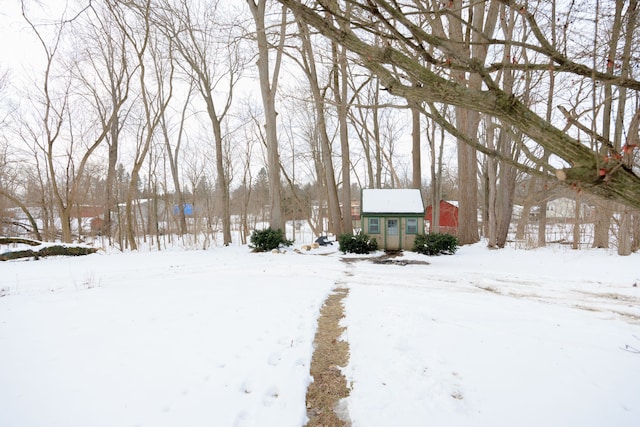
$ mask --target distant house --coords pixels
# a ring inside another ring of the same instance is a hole
[[[104,211],[104,207],[102,206],[87,205],[83,205],[77,207],[71,211],[71,216],[75,218],[93,218],[98,217],[103,215]]]
[[[415,236],[424,232],[424,205],[420,190],[416,189],[363,189],[361,194],[361,213],[362,229],[364,233],[376,238],[380,248],[386,250],[412,249]]]
[[[89,228],[93,234],[98,235],[104,230],[104,219],[100,217],[104,216],[104,206],[86,205],[78,206],[71,211],[71,217],[77,219],[80,229],[81,230],[77,230],[79,234],[83,234]]]
[[[458,207],[451,203],[443,200],[441,200],[439,204],[439,227],[440,233],[446,233],[454,235],[457,235],[458,219]],[[433,231],[433,206],[429,205],[426,210],[425,220],[428,224],[429,233]]]
[[[570,220],[574,220],[576,216],[576,201],[577,200],[565,197],[562,197],[547,201],[547,218],[550,220],[563,221]],[[580,216],[582,220],[590,220],[593,216],[593,208],[585,203],[580,203]]]

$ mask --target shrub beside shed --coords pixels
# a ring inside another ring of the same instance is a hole
[[[361,222],[363,232],[376,239],[380,248],[386,250],[412,250],[416,235],[424,233],[424,224],[425,208],[420,190],[416,189],[363,189],[361,195]]]

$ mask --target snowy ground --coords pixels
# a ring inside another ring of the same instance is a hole
[[[482,244],[461,248],[455,256],[429,257],[408,253],[402,259],[428,261],[429,265],[379,265],[366,260],[344,261],[337,249],[285,254],[255,254],[241,246],[199,251],[176,250],[155,252],[97,254],[79,258],[54,258],[0,263],[0,427],[238,426],[302,426],[306,423],[305,396],[317,317],[324,298],[338,285],[351,289],[345,301],[345,338],[350,344],[350,362],[344,369],[353,391],[345,404],[353,426],[637,426],[640,418],[640,355],[629,350],[640,348],[640,253],[624,258],[602,250],[575,251],[563,249],[489,251]]]

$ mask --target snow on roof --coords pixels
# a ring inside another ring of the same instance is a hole
[[[424,213],[424,206],[420,190],[416,189],[364,189],[362,192],[362,213],[409,213],[413,214],[420,213]]]

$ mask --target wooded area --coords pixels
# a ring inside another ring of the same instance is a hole
[[[463,245],[486,238],[490,247],[503,247],[511,240],[544,247],[558,218],[548,209],[556,198],[570,199],[574,204],[572,216],[561,218],[574,233],[566,240],[575,246],[616,247],[621,255],[640,249],[640,79],[638,1],[584,0],[569,2],[490,0],[481,1],[287,0],[230,2],[197,0],[72,0],[44,9],[36,1],[20,0],[14,28],[36,48],[23,62],[0,64],[0,234],[66,243],[96,236],[117,247],[135,249],[144,240],[161,247],[160,239],[192,235],[199,245],[230,244],[235,237],[245,244],[252,229],[264,226],[295,231],[303,222],[317,235],[357,230],[357,206],[362,188],[420,188],[437,218],[440,199],[455,201],[459,209],[458,238]]]

